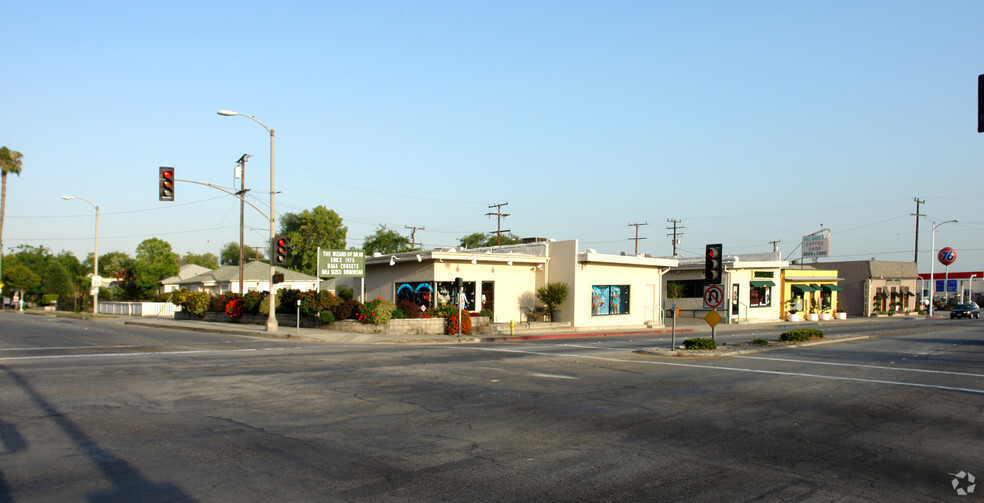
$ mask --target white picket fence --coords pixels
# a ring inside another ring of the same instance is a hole
[[[168,302],[99,302],[98,309],[99,313],[123,316],[150,317],[156,317],[173,318],[174,314],[180,307]]]

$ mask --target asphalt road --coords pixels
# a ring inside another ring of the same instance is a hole
[[[667,340],[638,337],[441,346],[368,346],[312,343],[143,328],[112,323],[0,314],[0,502],[81,501],[584,501],[983,501],[984,489],[959,497],[952,480],[967,493],[969,476],[984,476],[984,323],[973,320],[898,322],[868,326],[872,339],[724,358],[661,358],[632,352]]]

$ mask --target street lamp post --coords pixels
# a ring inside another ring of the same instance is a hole
[[[259,124],[269,132],[270,138],[270,211],[269,215],[270,227],[269,231],[270,235],[270,243],[272,243],[275,233],[275,159],[274,155],[275,149],[275,132],[253,116],[247,115],[224,109],[217,112],[221,116],[242,116],[250,119]],[[273,263],[272,257],[270,257],[270,265],[268,279],[270,287],[269,298],[269,312],[266,327],[267,332],[276,332],[278,329],[278,324],[275,313],[275,293],[273,287],[273,276],[275,272],[275,267]]]
[[[935,240],[935,234],[937,227],[947,223],[957,223],[958,219],[953,219],[938,223],[934,222],[932,226],[932,234],[931,257],[930,295],[929,316],[933,316],[935,296],[935,283],[934,274],[936,257]]]
[[[79,197],[64,195],[60,197],[65,200],[72,200],[74,199],[83,201],[91,205],[95,210],[95,228],[94,251],[93,278],[92,295],[93,293],[93,314],[94,316],[98,314],[98,300],[99,288],[98,259],[99,255],[98,250],[99,220],[99,206],[86,199]]]

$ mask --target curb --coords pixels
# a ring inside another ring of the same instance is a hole
[[[846,336],[808,342],[796,343],[777,343],[766,346],[749,347],[729,346],[715,350],[689,350],[681,349],[649,348],[633,351],[637,354],[671,357],[723,357],[757,353],[787,349],[793,349],[812,346],[869,339],[869,336]]]
[[[491,343],[498,342],[511,342],[535,340],[569,339],[582,338],[587,338],[610,337],[616,336],[620,337],[627,336],[672,334],[672,330],[645,330],[643,331],[618,331],[596,332],[573,332],[538,334],[497,337],[483,337],[478,341]],[[676,334],[691,334],[696,333],[695,329],[677,329]]]

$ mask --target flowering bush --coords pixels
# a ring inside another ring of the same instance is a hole
[[[446,318],[445,333],[448,335],[456,335],[458,332],[458,312],[456,309],[451,315]],[[470,312],[462,311],[461,316],[461,334],[470,334],[472,323]]]
[[[181,306],[188,312],[197,316],[202,317],[211,305],[211,296],[208,292],[200,291],[187,293]]]
[[[244,312],[244,303],[243,299],[239,298],[235,298],[225,304],[225,310],[226,314],[230,316],[233,320],[237,320],[241,318]]]
[[[420,310],[420,306],[414,302],[410,301],[401,301],[398,306],[404,313],[406,318],[420,318],[424,313]]]
[[[346,320],[353,317],[353,313],[357,314],[360,304],[357,300],[345,300],[337,305],[333,312],[337,320]]]
[[[378,297],[364,304],[358,308],[358,318],[362,323],[380,325],[387,323],[391,319],[393,311],[397,308],[395,304]]]

